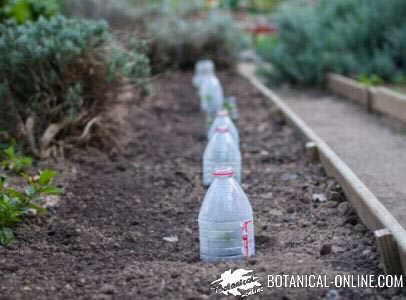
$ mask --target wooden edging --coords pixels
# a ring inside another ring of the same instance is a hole
[[[319,158],[323,165],[328,175],[334,177],[342,187],[347,197],[361,219],[368,228],[373,231],[384,229],[388,230],[392,236],[397,246],[390,249],[394,249],[391,254],[394,257],[394,261],[401,261],[401,268],[404,274],[406,274],[406,231],[386,208],[382,204],[376,197],[354,173],[322,139],[295,113],[271,90],[264,85],[255,75],[255,67],[251,64],[240,64],[238,68],[239,73],[248,80],[263,94],[268,98],[275,107],[280,110],[285,117],[307,140],[307,141],[316,145]]]
[[[334,93],[355,101],[366,107],[368,111],[377,112],[382,113],[403,121],[406,121],[406,95],[403,94],[384,87],[379,87],[375,88],[366,86],[354,80],[338,74],[328,74],[327,81],[328,88]]]

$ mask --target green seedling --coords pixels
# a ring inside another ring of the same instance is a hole
[[[3,151],[5,158],[0,164],[2,168],[6,169],[4,170],[9,170],[19,174],[32,166],[32,158],[25,156],[20,155],[16,153],[14,146],[9,146],[8,148]]]
[[[384,80],[379,76],[375,74],[370,75],[368,74],[362,74],[357,77],[357,79],[358,81],[363,84],[367,86],[375,86],[384,84]]]
[[[228,101],[225,101],[223,106],[225,110],[227,110],[230,115],[232,115],[233,112],[236,108],[236,106],[232,103]]]
[[[23,175],[27,184],[26,188],[22,191],[8,187],[6,183],[6,176],[0,176],[0,245],[9,245],[14,239],[14,234],[12,228],[22,221],[24,217],[34,212],[34,214],[42,214],[46,213],[46,209],[41,205],[45,196],[54,195],[59,195],[64,191],[53,185],[53,180],[56,175],[56,172],[51,170],[45,170],[39,173],[41,174],[35,176]]]

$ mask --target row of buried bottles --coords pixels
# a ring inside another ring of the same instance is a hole
[[[233,121],[238,119],[237,105],[234,97],[225,98],[221,84],[216,75],[214,63],[210,59],[197,62],[193,79],[193,85],[197,88],[200,98],[201,110],[206,114],[208,143],[203,156],[203,185],[209,186],[201,206],[198,220],[199,226],[200,256],[203,261],[213,261],[236,260],[255,255],[255,248],[253,214],[252,208],[248,198],[240,186],[242,172],[239,133]]]

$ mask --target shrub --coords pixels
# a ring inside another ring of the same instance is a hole
[[[40,18],[38,22],[31,24],[18,25],[12,21],[0,26],[0,87],[0,98],[13,128],[8,128],[13,136],[23,140],[33,155],[46,158],[57,145],[63,147],[73,143],[87,141],[89,137],[90,128],[97,124],[100,132],[106,133],[103,122],[103,114],[111,108],[120,90],[121,83],[127,78],[130,82],[142,87],[149,72],[148,60],[144,54],[143,44],[135,39],[131,44],[133,51],[125,51],[114,42],[106,24],[101,22],[67,19],[60,16],[47,20]],[[106,135],[106,143],[111,142]]]
[[[357,1],[347,0],[320,0],[314,6],[304,5],[299,1],[283,5],[275,17],[279,27],[279,36],[276,45],[266,52],[265,58],[273,64],[273,69],[268,74],[274,82],[284,80],[300,84],[317,84],[324,83],[326,72],[336,72],[356,77],[362,74],[375,74],[387,81],[391,80],[404,74],[406,66],[406,59],[405,55],[406,43],[405,35],[406,21],[398,12],[406,10],[406,1],[396,0],[388,2],[377,0],[361,0]]]
[[[23,23],[27,21],[33,21],[37,20],[40,16],[47,17],[51,17],[59,13],[60,9],[60,0],[0,0],[0,21],[4,21],[6,19],[13,19],[19,23]]]
[[[242,37],[241,33],[230,16],[214,12],[209,14],[206,18],[201,19],[189,18],[181,18],[177,15],[167,15],[147,24],[146,34],[148,39],[150,39],[150,48],[149,55],[154,72],[158,72],[170,68],[191,69],[198,59],[208,58],[213,60],[220,67],[230,67],[236,62],[238,51],[248,43]]]

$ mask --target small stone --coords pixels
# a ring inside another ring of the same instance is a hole
[[[327,196],[326,198],[325,194],[317,193],[312,195],[312,200],[318,202],[326,202],[327,200]]]
[[[287,207],[287,213],[291,214],[295,212],[295,209],[293,207],[289,207],[288,209]]]
[[[371,250],[369,249],[367,249],[362,252],[362,256],[366,257],[370,255],[371,254]]]
[[[339,300],[340,296],[339,298],[339,292],[337,290],[333,289],[330,290],[326,293],[325,300]]]
[[[33,208],[29,208],[26,213],[27,213],[28,216],[36,216],[37,214],[37,210]]]
[[[346,215],[349,210],[349,206],[348,202],[343,202],[339,204],[337,208],[340,215],[342,216]]]
[[[166,237],[163,237],[163,240],[169,242],[174,243],[178,242],[178,237],[176,236],[170,236]]]
[[[264,156],[268,156],[269,154],[269,152],[265,150],[261,150],[260,155]]]
[[[326,244],[322,246],[320,250],[320,255],[322,256],[330,254],[332,251],[332,245],[330,244]]]
[[[277,209],[270,209],[269,212],[271,215],[278,216],[283,216],[283,215],[282,211],[281,211]]]

